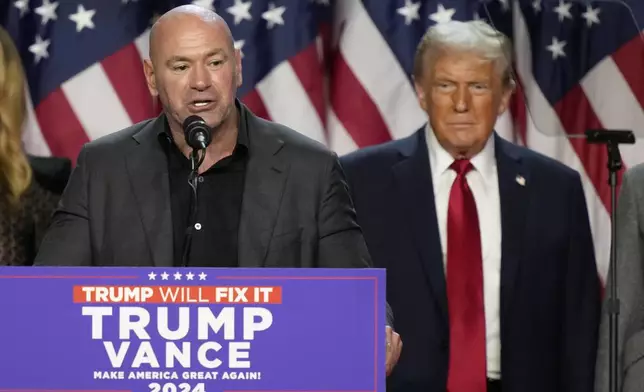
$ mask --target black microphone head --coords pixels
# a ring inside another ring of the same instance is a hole
[[[195,115],[191,115],[184,120],[183,127],[185,139],[187,144],[194,149],[205,149],[210,143],[212,139],[212,131],[211,129],[200,116]]]

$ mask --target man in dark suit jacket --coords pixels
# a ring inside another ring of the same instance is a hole
[[[370,259],[336,155],[321,145],[286,127],[259,119],[234,97],[242,81],[240,52],[234,48],[233,40],[225,21],[215,13],[197,6],[182,6],[169,11],[155,23],[150,36],[150,60],[145,61],[144,68],[151,93],[160,98],[165,112],[158,117],[135,125],[87,144],[80,153],[77,164],[36,260],[36,265],[119,266],[285,267],[362,268],[370,266]],[[184,139],[182,124],[191,115],[199,115],[212,130],[212,139],[199,170],[196,221],[190,221],[191,190],[187,182],[191,169],[188,157],[192,150]],[[387,312],[388,371],[394,365],[400,352],[400,337],[389,327],[393,325],[392,314]],[[185,232],[189,221],[192,233],[191,246],[186,248]]]
[[[198,260],[200,235],[217,243],[219,238],[209,235],[209,225],[193,233],[193,256],[188,263],[249,267],[338,267],[361,268],[370,267],[370,259],[349,198],[344,177],[334,154],[302,135],[283,126],[258,118],[238,101],[239,119],[248,133],[248,156],[239,223],[237,252],[226,261],[214,253]],[[184,238],[172,232],[178,227],[182,233],[186,226],[173,221],[172,193],[178,191],[170,185],[172,179],[163,147],[166,115],[151,119],[87,144],[80,153],[77,164],[37,259],[38,264],[157,266],[179,266],[181,259],[175,255]],[[188,175],[178,178],[176,187],[188,188]],[[204,172],[205,181],[198,184],[204,188],[210,173]],[[212,202],[200,195],[201,206]]]
[[[507,60],[512,58],[508,40],[483,22],[452,22],[431,27],[418,47],[414,80],[421,107],[428,113],[429,123],[409,137],[358,151],[341,159],[361,226],[376,267],[387,268],[387,297],[395,315],[397,330],[405,339],[405,348],[388,382],[388,391],[421,392],[439,391],[570,392],[590,392],[593,388],[594,364],[600,306],[600,289],[585,199],[579,174],[558,162],[503,140],[493,132],[496,117],[506,110],[513,88]],[[461,164],[470,170],[465,174],[455,173]]]

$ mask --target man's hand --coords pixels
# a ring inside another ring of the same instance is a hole
[[[390,326],[386,326],[386,375],[389,376],[390,375],[400,356],[402,348],[402,341],[399,334],[394,331]]]

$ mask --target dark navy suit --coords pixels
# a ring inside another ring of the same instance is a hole
[[[579,174],[561,163],[509,142],[494,134],[502,225],[500,306],[502,387],[504,392],[592,392],[600,306],[600,286],[585,199]],[[358,215],[375,266],[387,269],[387,298],[395,316],[395,327],[403,342],[402,356],[388,380],[388,391],[415,392],[445,391],[448,371],[449,339],[446,286],[427,146],[424,128],[409,137],[357,151],[341,159]],[[516,176],[526,179],[522,186]]]

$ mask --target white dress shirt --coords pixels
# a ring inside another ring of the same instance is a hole
[[[501,258],[501,222],[500,201],[497,168],[494,147],[494,137],[491,136],[482,151],[470,160],[475,169],[467,173],[466,178],[474,196],[477,207],[482,246],[484,301],[486,325],[486,341],[487,373],[489,378],[497,379],[501,378],[500,347],[500,280]],[[439,143],[431,128],[427,125],[426,134],[436,208],[443,258],[444,271],[446,271],[446,256],[447,242],[446,233],[448,205],[452,183],[456,177],[456,173],[449,168],[454,159]]]

